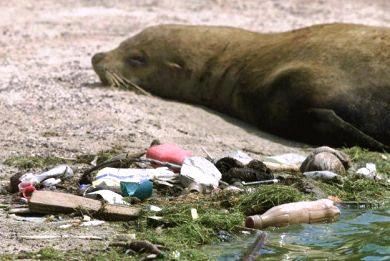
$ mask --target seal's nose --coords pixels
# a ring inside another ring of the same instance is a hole
[[[92,58],[92,64],[95,65],[97,64],[104,58],[105,54],[106,53],[96,53]]]

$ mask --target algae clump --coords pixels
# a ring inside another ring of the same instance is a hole
[[[261,186],[254,191],[250,193],[242,195],[238,201],[238,206],[241,211],[247,215],[261,214],[273,207],[279,205],[287,203],[295,202],[309,199],[309,196],[303,194],[297,189],[291,186],[279,185],[269,185],[265,186]]]

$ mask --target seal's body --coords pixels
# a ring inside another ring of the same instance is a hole
[[[346,24],[328,24],[314,26],[283,33],[263,34],[230,27],[167,25],[151,27],[121,43],[119,47],[109,52],[96,54],[92,59],[93,66],[103,83],[116,84],[120,82],[138,86],[158,96],[206,106],[254,124],[267,131],[285,137],[320,145],[351,146],[355,145],[380,150],[387,149],[390,142],[390,28],[385,28]]]

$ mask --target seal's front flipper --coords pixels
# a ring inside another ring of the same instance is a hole
[[[385,145],[366,134],[351,124],[345,121],[341,118],[331,109],[325,109],[314,108],[307,110],[307,115],[306,115],[310,125],[313,129],[313,133],[310,134],[308,138],[315,143],[321,142],[324,145],[336,145],[359,146],[380,151],[389,151],[390,147]]]

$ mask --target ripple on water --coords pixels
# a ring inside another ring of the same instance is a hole
[[[364,210],[360,209],[348,209],[342,208],[340,218],[337,222],[321,224],[309,224],[295,225],[283,228],[272,228],[266,230],[268,236],[265,247],[261,251],[262,259],[295,260],[321,259],[326,258],[333,260],[358,259],[365,260],[390,260],[390,211],[387,209]],[[204,248],[208,252],[213,256],[218,257],[218,260],[239,260],[243,253],[254,239],[251,237],[243,240]]]

